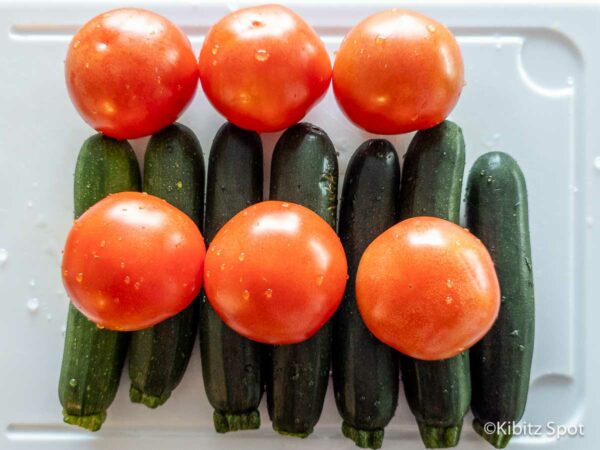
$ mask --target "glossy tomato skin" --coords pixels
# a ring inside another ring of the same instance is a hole
[[[347,280],[347,264],[343,248],[339,239],[332,228],[314,212],[297,204],[277,201],[266,201],[252,206],[240,212],[221,228],[211,243],[206,258],[204,280],[207,297],[216,312],[234,330],[252,340],[269,344],[291,344],[306,340],[319,330],[335,312],[342,298]]]
[[[85,316],[100,326],[121,331],[131,331],[146,328],[178,313],[192,302],[201,289],[205,247],[202,235],[192,220],[185,214],[162,199],[143,193],[125,192],[108,196],[93,206],[75,221],[66,241],[62,264],[63,283],[72,302]]]
[[[356,290],[358,307],[366,325],[377,338],[406,355],[423,360],[436,360],[450,358],[469,348],[485,335],[497,317],[500,303],[500,289],[492,260],[484,245],[474,236],[456,224],[438,218],[428,217],[415,217],[401,222],[390,228],[373,241],[362,256],[357,273]]]
[[[456,105],[464,84],[464,69],[460,49],[454,37],[446,27],[433,19],[414,12],[399,9],[377,13],[360,22],[346,36],[335,58],[333,73],[333,87],[338,104],[352,122],[370,132],[381,134],[396,134],[429,128],[443,121]]]
[[[65,66],[65,74],[68,91],[73,103],[83,119],[95,129],[111,137],[122,139],[136,138],[152,134],[173,123],[191,101],[196,91],[198,80],[197,62],[189,41],[183,32],[174,24],[162,16],[149,11],[133,8],[123,8],[106,12],[87,22],[74,36],[69,46]]]
[[[330,60],[324,45],[316,33],[302,18],[286,7],[279,5],[264,5],[239,10],[231,13],[215,24],[207,35],[200,53],[199,62],[201,84],[206,95],[215,108],[230,121],[239,127],[260,132],[270,132],[284,129],[301,120],[312,106],[324,95],[330,83],[332,70]]]

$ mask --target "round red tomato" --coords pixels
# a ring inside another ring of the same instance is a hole
[[[451,111],[457,102],[464,84],[462,55],[455,38],[445,26],[430,18],[414,12],[394,9],[372,15],[351,29],[342,43],[335,59],[333,73],[333,88],[338,103],[349,119],[369,132],[383,134],[396,134],[429,128],[443,121]]]
[[[162,16],[146,10],[131,8],[111,10],[88,21],[74,36],[69,46],[65,66],[66,83],[71,99],[83,119],[95,129],[109,136],[119,139],[136,138],[154,133],[174,122],[193,98],[198,83],[198,68],[195,56],[188,39],[177,26]]]
[[[100,326],[115,330],[130,331],[146,328],[167,319],[184,309],[194,300],[201,288],[205,247],[202,235],[192,220],[182,212],[162,199],[146,194],[134,192],[125,192],[108,196],[93,206],[75,221],[66,241],[62,265],[63,282],[74,305],[87,317]]]
[[[205,289],[210,304],[224,321],[237,332],[253,340],[269,344],[290,344],[306,340],[322,327],[338,307],[343,295],[347,278],[347,265],[344,250],[336,233],[320,216],[308,209],[299,205],[277,201],[269,201],[253,205],[239,213],[223,226],[210,244],[206,259],[204,279]]]
[[[460,226],[441,219],[429,217],[417,217],[403,221],[387,230],[372,242],[362,256],[357,273],[356,286],[356,297],[361,316],[372,333],[383,342],[409,356],[425,360],[445,359],[454,356],[473,345],[486,334],[493,324],[499,311],[500,297],[499,285],[492,260],[484,245],[474,236]]]
[[[280,5],[265,5],[239,10],[227,15],[212,27],[206,37],[199,57],[200,77],[203,89],[213,106],[230,121],[242,128],[263,132],[282,130],[301,120],[312,106],[324,95],[330,83],[331,75],[331,63],[324,45],[316,33],[304,20],[289,9]]]

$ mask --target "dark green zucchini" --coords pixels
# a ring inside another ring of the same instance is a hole
[[[467,224],[472,233],[479,237],[489,250],[495,265],[501,289],[501,305],[499,315],[492,328],[484,338],[470,350],[472,386],[471,408],[474,415],[473,427],[480,435],[497,448],[505,448],[512,435],[510,429],[505,432],[498,428],[493,434],[485,431],[485,423],[519,422],[526,406],[534,342],[534,297],[528,217],[528,205],[526,183],[518,164],[508,154],[493,152],[480,156],[471,170],[468,182],[467,211]]]
[[[465,161],[465,148],[461,128],[449,121],[445,121],[435,127],[417,132],[410,145],[405,158],[401,191],[401,220],[417,216],[432,216],[459,223],[462,184]],[[464,352],[455,357],[438,361],[426,361],[414,359],[403,355],[401,359],[401,366],[404,389],[409,406],[417,421],[422,440],[427,448],[443,448],[456,446],[459,440],[464,416],[469,407],[471,393],[468,352]]]
[[[343,299],[334,319],[333,358],[333,377],[336,405],[343,419],[342,432],[360,447],[376,449],[381,447],[385,428],[393,417],[397,406],[399,383],[398,360],[396,351],[376,339],[367,328],[362,320],[357,307],[355,295],[355,278],[360,259],[367,246],[381,233],[396,223],[399,211],[398,200],[400,181],[400,171],[398,157],[394,148],[387,140],[376,139],[365,142],[356,150],[349,163],[345,176],[340,210],[339,233],[346,252],[350,276]]]
[[[99,328],[90,321],[71,304],[69,308],[62,364],[59,385],[59,398],[63,408],[64,422],[94,431],[99,430],[106,417],[107,410],[116,395],[128,344],[128,334]],[[125,191],[139,191],[141,187],[139,166],[132,148],[127,141],[119,141],[97,134],[86,140],[80,150],[75,171],[74,194],[74,214],[76,219],[90,207],[109,194]]]
[[[281,434],[303,438],[311,434],[321,415],[329,378],[331,353],[332,326],[329,321],[315,335],[303,342],[290,345],[278,345],[271,347],[267,376],[267,395],[268,409],[274,430]],[[319,128],[307,123],[300,123],[291,127],[282,134],[275,147],[271,166],[270,199],[288,201],[302,205],[314,211],[335,229],[337,213],[337,197],[338,163],[335,149],[329,137]]]
[[[239,335],[223,322],[204,297],[201,307],[200,326],[200,344],[204,385],[208,399],[214,410],[213,418],[216,431],[220,433],[241,430],[256,429],[260,427],[260,416],[258,410],[263,391],[262,346]],[[257,133],[241,129],[230,123],[225,123],[217,133],[213,142],[209,159],[204,236],[209,243],[220,228],[237,213],[250,205],[261,201],[263,197],[263,164],[261,140]]]
[[[142,403],[151,408],[156,408],[164,403],[181,380],[187,367],[193,348],[198,326],[198,300],[194,300],[184,311],[152,327],[132,333],[129,351],[130,398],[132,402]],[[204,192],[204,161],[201,147],[194,133],[186,126],[176,123],[153,135],[148,144],[144,161],[143,190],[148,193],[164,199],[188,215],[200,228],[202,223]]]

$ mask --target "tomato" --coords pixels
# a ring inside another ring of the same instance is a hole
[[[142,9],[124,8],[110,11],[100,15],[87,22],[74,36],[69,46],[65,66],[66,83],[72,101],[83,119],[95,129],[109,136],[119,139],[136,138],[154,133],[174,122],[193,98],[198,82],[198,69],[195,55],[188,39],[176,25],[160,15]]]
[[[288,127],[302,119],[313,105],[325,94],[331,79],[331,63],[324,45],[316,33],[304,20],[289,9],[280,5],[265,5],[256,7],[241,9],[227,15],[213,26],[208,33],[200,53],[199,62],[201,83],[206,95],[215,108],[229,120],[240,127],[261,132],[277,131]]]
[[[132,192],[126,192],[108,196],[93,206],[75,221],[66,241],[62,264],[63,283],[74,305],[87,317],[100,326],[116,330],[130,331],[146,328],[176,314],[188,306],[198,294],[201,288],[205,247],[202,235],[192,220],[182,212],[161,199],[147,194]]]
[[[269,201],[253,205],[239,213],[223,226],[210,244],[206,259],[204,279],[205,289],[209,302],[225,323],[239,333],[253,340],[269,344],[290,344],[306,340],[322,327],[338,307],[343,295],[347,278],[347,265],[344,250],[335,232],[322,218],[312,211],[299,205],[277,201]]]
[[[356,282],[356,296],[360,313],[367,326],[376,337],[388,345],[409,356],[425,360],[445,359],[454,356],[473,345],[486,334],[497,317],[500,303],[500,289],[492,260],[484,245],[477,238],[461,227],[445,220],[429,217],[416,217],[399,223],[386,231],[374,240],[364,253],[359,264]]]
[[[338,103],[349,119],[369,132],[381,134],[394,134],[429,128],[443,121],[451,111],[457,102],[464,84],[462,56],[456,40],[446,27],[430,18],[414,12],[394,9],[372,15],[351,29],[342,43],[335,59],[333,73],[333,88]]]

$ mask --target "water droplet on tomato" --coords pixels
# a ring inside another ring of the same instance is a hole
[[[245,257],[245,253],[243,252],[242,251],[238,257],[239,261],[242,261],[240,262],[244,261]]]
[[[76,275],[76,280],[79,284],[80,283],[83,281],[83,273],[81,272]]]
[[[206,278],[210,278],[211,273],[210,270],[207,270],[206,273]]]
[[[317,276],[316,282],[317,286],[321,286],[322,285],[324,280],[324,276],[322,275],[318,275],[320,276]]]
[[[79,41],[81,40],[76,40],[73,44],[73,48],[76,49],[78,48],[81,42]]]
[[[250,297],[250,292],[248,290],[244,290],[242,294],[242,298],[245,300],[248,300]]]
[[[123,268],[125,268],[125,262],[123,261],[120,262],[120,267]]]
[[[124,283],[128,285],[129,283],[130,285],[131,278],[130,280],[130,275],[129,277],[128,275],[124,277]]]
[[[103,239],[100,243],[100,247],[104,248],[106,245],[106,241],[104,240]]]
[[[267,50],[263,49],[259,49],[255,51],[255,59],[260,62],[264,62],[268,60],[270,58],[270,54]]]
[[[223,270],[221,271],[225,270],[226,266],[225,262],[224,264],[223,262],[220,266],[220,270]]]
[[[450,278],[449,280],[448,278],[447,283],[448,288],[452,288],[453,286],[453,282]]]
[[[386,39],[387,39],[387,36],[381,35],[377,35],[376,40],[375,38],[375,42],[377,45],[381,45],[384,44]]]
[[[429,24],[428,26],[427,24],[427,29],[430,33],[434,33],[436,32],[436,28],[433,24]]]
[[[219,45],[217,44],[215,44],[212,49],[211,51],[212,55],[217,55],[219,49]]]
[[[451,296],[447,296],[446,298],[446,302],[447,304],[451,304],[453,302],[453,298]]]
[[[218,249],[216,253],[217,256],[221,256],[222,252],[222,249]]]
[[[139,290],[141,286],[141,283],[139,282],[135,282],[134,287],[137,290]]]
[[[265,296],[268,298],[272,298],[273,293],[272,289],[269,288],[265,290]]]

